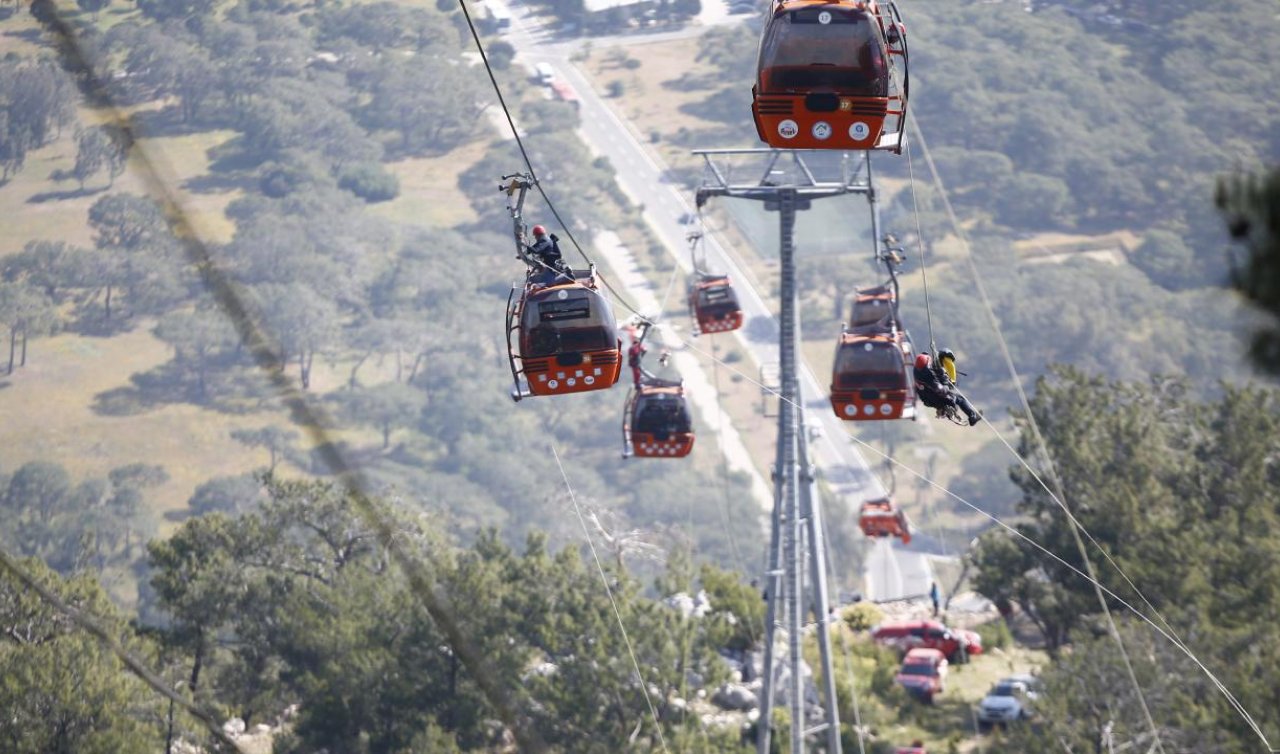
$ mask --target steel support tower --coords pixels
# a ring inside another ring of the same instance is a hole
[[[841,744],[830,634],[831,615],[827,591],[825,537],[813,467],[810,463],[805,418],[805,397],[800,393],[798,376],[800,325],[794,239],[797,212],[808,209],[813,200],[850,194],[866,195],[871,207],[874,244],[880,244],[876,201],[867,154],[806,152],[763,149],[737,150],[695,150],[704,160],[703,182],[696,195],[699,208],[712,196],[762,201],[766,210],[779,212],[780,311],[778,321],[780,387],[774,484],[774,502],[766,578],[767,611],[763,684],[757,740],[758,753],[769,754],[772,731],[772,716],[779,680],[785,677],[791,722],[790,753],[802,754],[811,735],[824,734],[825,744],[814,749],[840,754]],[[806,713],[802,649],[803,630],[810,614],[816,628],[821,665],[823,716],[811,724]],[[775,655],[776,631],[784,625],[788,644],[784,663]],[[735,178],[736,161],[754,162],[742,180]]]

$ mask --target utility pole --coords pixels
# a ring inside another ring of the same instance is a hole
[[[788,701],[791,717],[790,753],[804,754],[809,736],[825,733],[825,752],[842,753],[830,636],[831,620],[825,569],[825,538],[815,475],[810,461],[805,419],[805,398],[801,395],[798,376],[800,329],[794,236],[797,213],[810,208],[812,200],[851,194],[865,194],[871,203],[877,248],[880,244],[869,160],[863,153],[856,160],[850,153],[819,153],[764,149],[726,150],[694,150],[704,158],[704,181],[697,194],[698,207],[714,196],[762,201],[766,210],[778,212],[780,233],[779,398],[772,520],[766,585],[767,603],[763,682],[757,745],[759,754],[769,753],[772,733],[771,721],[781,669],[775,650],[776,630],[784,624],[787,636]],[[821,664],[823,717],[810,726],[804,702],[802,634],[809,611],[816,625]],[[734,179],[734,158],[763,162],[763,169],[750,173],[744,182]]]

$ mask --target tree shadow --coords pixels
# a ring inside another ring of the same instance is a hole
[[[681,105],[679,110],[684,113],[711,122],[736,124],[742,122],[744,112],[749,112],[750,101],[742,90],[736,87],[729,87],[709,95],[703,99]]]
[[[68,332],[85,337],[104,338],[111,338],[131,330],[137,323],[126,317],[118,316],[111,319],[104,318],[102,314],[103,309],[101,304],[96,301],[90,301],[77,306],[74,313],[74,318],[63,328]]]
[[[710,91],[723,84],[722,76],[718,73],[713,72],[697,74],[687,72],[675,79],[671,79],[661,82],[662,87],[670,90],[687,92],[700,91]]]
[[[4,35],[34,44],[42,44],[43,40],[43,31],[38,28],[31,28],[22,30],[8,30],[3,33]]]
[[[243,136],[237,136],[223,143],[207,149],[206,154],[210,161],[209,169],[211,173],[233,173],[245,171],[251,171],[261,166],[264,161],[261,156],[253,155],[245,148]]]
[[[262,411],[276,400],[276,394],[267,379],[255,369],[245,368],[242,359],[229,355],[206,367],[205,384],[202,392],[197,374],[187,365],[172,361],[145,372],[136,373],[130,376],[131,385],[114,388],[95,395],[92,410],[99,415],[116,417],[135,416],[170,405],[188,404],[231,415],[243,415]]]
[[[136,137],[183,136],[199,133],[208,130],[208,126],[195,120],[189,122],[182,119],[181,110],[177,105],[170,105],[156,110],[143,110],[134,112],[130,119],[132,128]]]
[[[90,196],[107,191],[109,186],[98,186],[100,187],[80,188],[63,191],[50,191],[34,194],[25,201],[31,204],[40,204],[52,201],[59,201],[80,198]]]
[[[236,190],[251,191],[257,188],[258,182],[252,175],[239,171],[226,171],[219,174],[211,173],[191,178],[181,184],[181,187],[194,193],[205,194],[215,194],[232,192]]]

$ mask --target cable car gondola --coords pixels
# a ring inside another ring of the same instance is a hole
[[[731,281],[727,274],[715,274],[707,271],[705,256],[700,247],[702,238],[700,204],[699,209],[699,229],[687,234],[690,248],[694,274],[688,292],[688,302],[694,326],[694,334],[728,332],[739,329],[743,322],[743,314]]]
[[[878,499],[865,501],[861,506],[859,518],[859,527],[865,536],[876,538],[892,536],[901,539],[904,545],[909,544],[911,540],[910,526],[904,512],[896,506],[890,496]]]
[[[689,303],[696,329],[695,334],[706,333],[728,332],[741,328],[743,321],[743,314],[728,275],[717,275],[702,273],[690,288]]]
[[[682,381],[662,379],[643,369],[642,360],[646,350],[644,341],[653,325],[652,321],[642,319],[636,329],[632,330],[632,343],[628,352],[628,362],[633,372],[634,386],[628,395],[623,414],[623,457],[683,458],[691,452],[694,442],[694,435]],[[667,355],[665,350],[661,362],[665,366]]]
[[[866,289],[858,289],[855,294],[850,317],[850,329],[866,332],[868,327],[887,332],[891,331],[896,313],[896,298],[893,288],[887,284]]]
[[[753,116],[760,139],[775,148],[796,149],[863,150],[878,149],[900,152],[909,90],[905,28],[894,3],[874,0],[775,0],[763,31],[759,51],[757,79],[753,87]],[[895,59],[901,60],[901,73],[896,75]]]
[[[912,358],[913,350],[909,334],[899,326],[897,313],[896,278],[891,278],[891,283],[866,289],[859,289],[855,294],[850,319],[838,342],[834,361],[830,400],[836,415],[844,420],[857,421],[907,419],[915,417],[916,400]]]
[[[621,342],[613,313],[608,301],[598,290],[598,275],[593,265],[584,271],[552,268],[529,255],[524,239],[521,210],[525,193],[532,184],[527,176],[505,176],[512,181],[501,187],[510,197],[519,196],[509,207],[515,228],[517,255],[529,265],[523,286],[512,286],[507,302],[506,321],[508,359],[515,384],[511,394],[516,401],[526,397],[577,393],[610,388],[618,381],[621,369]]]
[[[646,379],[629,393],[624,413],[623,433],[624,439],[624,457],[683,458],[692,451],[695,439],[682,383],[675,381]]]

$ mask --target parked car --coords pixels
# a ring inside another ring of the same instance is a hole
[[[950,629],[937,620],[884,623],[872,629],[871,636],[876,643],[895,648],[904,653],[916,648],[926,648],[940,650],[952,663],[963,664],[968,661],[969,656],[982,653],[981,637],[976,632],[960,629]]]
[[[922,741],[917,740],[912,742],[909,746],[895,748],[895,754],[927,754],[927,753]]]
[[[913,696],[927,703],[932,703],[934,696],[943,691],[943,680],[946,674],[948,662],[940,649],[916,648],[907,652],[895,681]]]
[[[980,702],[977,717],[979,725],[984,727],[1029,719],[1033,713],[1031,705],[1038,696],[1040,687],[1038,679],[1029,675],[1017,675],[1000,680]]]

